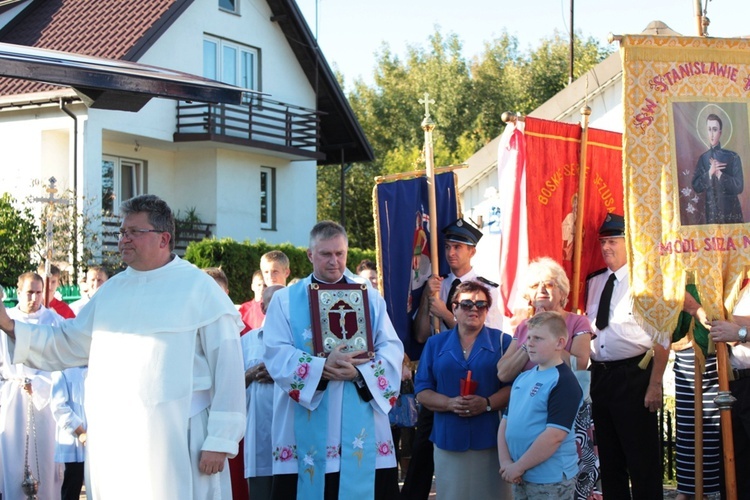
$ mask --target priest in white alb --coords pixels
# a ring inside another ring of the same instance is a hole
[[[272,498],[276,500],[337,498],[386,500],[399,497],[396,462],[388,415],[399,394],[403,348],[387,314],[384,300],[372,286],[366,285],[374,350],[373,359],[356,358],[362,351],[343,352],[340,345],[326,358],[315,356],[312,350],[311,314],[309,292],[311,283],[338,284],[356,282],[353,278],[345,276],[348,242],[344,228],[331,220],[317,223],[311,232],[308,256],[313,266],[313,273],[297,283],[276,293],[270,303],[263,328],[265,348],[263,358],[268,372],[275,382],[274,409],[272,428],[273,472]]]
[[[89,364],[85,406],[88,422],[86,464],[90,498],[107,500],[132,499],[174,500],[231,498],[226,458],[235,456],[245,425],[243,366],[239,334],[244,325],[230,300],[210,276],[174,255],[174,215],[166,203],[154,195],[142,195],[124,202],[120,209],[124,218],[120,229],[119,251],[128,268],[106,282],[76,318],[55,327],[31,325],[9,319],[4,308],[0,308],[0,327],[11,339],[9,347],[13,362],[52,371]]]
[[[0,494],[3,499],[26,498],[21,488],[27,464],[34,480],[38,481],[37,500],[55,500],[60,498],[60,489],[62,485],[61,466],[55,463],[55,421],[50,406],[52,383],[52,373],[12,363],[8,348],[10,338],[0,333],[0,466]],[[42,305],[44,292],[44,282],[41,276],[33,272],[26,272],[19,277],[17,289],[18,305],[7,312],[13,319],[35,324],[56,325],[63,321],[62,317],[53,310]]]

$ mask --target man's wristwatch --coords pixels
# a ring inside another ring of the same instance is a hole
[[[744,343],[747,341],[748,332],[747,328],[743,327],[741,327],[738,332],[739,342]]]
[[[491,402],[489,398],[487,397],[485,397],[487,404],[486,408],[486,412],[491,412],[492,410]]]
[[[360,389],[366,387],[366,383],[362,375],[358,370],[356,376],[352,381],[357,388]]]

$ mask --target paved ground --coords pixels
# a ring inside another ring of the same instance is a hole
[[[665,486],[664,491],[664,499],[672,499],[676,498],[677,493],[674,487]],[[432,500],[437,500],[437,496],[435,491],[434,482],[433,483],[433,487],[429,498]],[[80,497],[80,500],[86,500],[85,488]],[[400,482],[399,485],[400,486],[404,483]]]
[[[663,498],[666,500],[671,499],[675,499],[677,495],[675,488],[670,486],[664,486],[664,494]],[[437,500],[437,495],[435,491],[434,481],[432,490],[430,494],[430,500]]]

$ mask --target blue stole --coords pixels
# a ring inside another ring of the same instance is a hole
[[[373,407],[361,399],[353,383],[344,382],[343,396],[341,436],[341,446],[328,446],[328,428],[329,396],[327,390],[323,393],[321,402],[313,412],[299,404],[295,405],[294,429],[297,446],[296,452],[298,464],[297,498],[307,500],[324,500],[326,463],[328,458],[340,457],[339,499],[343,500],[372,498],[374,496],[376,445]],[[290,305],[290,321],[295,347],[312,355],[311,321],[307,279],[289,287]],[[302,356],[299,362],[305,362]]]

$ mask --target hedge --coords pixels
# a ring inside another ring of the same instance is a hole
[[[279,250],[285,253],[290,261],[290,278],[303,278],[312,272],[312,266],[307,257],[306,248],[296,247],[289,243],[273,245],[261,240],[252,243],[248,241],[241,243],[229,238],[221,239],[207,239],[197,242],[191,242],[185,252],[185,259],[201,268],[212,267],[221,267],[227,276],[229,283],[230,297],[235,304],[240,304],[252,299],[251,282],[253,273],[258,270],[261,256],[272,250]],[[358,263],[363,259],[369,259],[376,262],[375,251],[349,248],[348,253],[347,266],[353,273]]]

